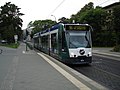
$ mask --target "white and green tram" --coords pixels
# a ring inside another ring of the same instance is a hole
[[[34,47],[54,57],[62,62],[69,64],[88,64],[92,62],[92,44],[91,35],[92,27],[90,25],[86,24],[64,24],[60,23],[48,29],[40,32],[34,35],[33,40],[34,38]]]

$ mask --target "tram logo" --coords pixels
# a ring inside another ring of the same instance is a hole
[[[82,55],[85,53],[84,49],[80,49],[79,53]]]

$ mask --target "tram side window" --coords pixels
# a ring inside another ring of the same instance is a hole
[[[51,34],[51,48],[53,53],[57,53],[58,52],[57,49],[57,34],[55,33],[53,34]]]
[[[42,39],[42,48],[46,49],[45,48],[45,36],[43,36]]]
[[[39,47],[41,47],[41,36],[39,39]]]
[[[46,49],[48,49],[49,48],[48,43],[49,36],[47,35],[45,38]]]
[[[41,38],[42,48],[47,49],[48,47],[48,36],[44,36]]]
[[[34,38],[34,44],[37,48],[38,42],[39,44],[38,38]]]

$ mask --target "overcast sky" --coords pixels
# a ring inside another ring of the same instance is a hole
[[[117,2],[120,0],[0,0],[0,6],[2,6],[7,2],[12,2],[10,3],[14,4],[20,8],[21,8],[20,12],[26,14],[20,18],[24,19],[23,20],[23,29],[25,29],[30,21],[39,20],[43,20],[48,19],[55,20],[55,18],[56,17],[57,20],[62,17],[71,18],[69,17],[73,14],[76,14],[84,5],[90,3],[88,2],[93,2],[94,4],[94,6],[105,6],[115,2]],[[52,15],[56,16],[54,17],[50,15]]]

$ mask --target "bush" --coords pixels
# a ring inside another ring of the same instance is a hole
[[[118,52],[120,52],[120,45],[118,45],[114,47],[113,50],[113,51]]]
[[[3,46],[11,48],[15,48],[15,49],[19,47],[20,43],[18,42],[19,43],[14,43],[6,44],[8,43],[4,44],[0,44],[0,46]]]

